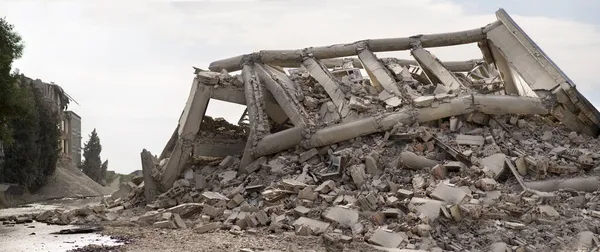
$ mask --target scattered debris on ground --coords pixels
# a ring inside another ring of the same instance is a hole
[[[82,224],[106,221],[127,225],[154,227],[158,230],[191,230],[196,233],[227,232],[234,235],[282,234],[293,231],[297,237],[318,237],[328,248],[341,251],[349,244],[365,242],[372,248],[403,249],[407,251],[551,251],[568,248],[580,251],[599,246],[600,222],[598,166],[600,162],[599,113],[575,88],[571,82],[520,29],[504,10],[496,12],[499,20],[483,28],[456,33],[414,36],[409,38],[361,41],[357,43],[288,51],[267,51],[214,62],[208,71],[197,69],[191,93],[178,126],[159,157],[145,150],[141,154],[144,178],[121,185],[120,189],[100,205],[65,212],[47,211],[34,218],[38,221],[56,224]],[[485,59],[460,62],[442,62],[423,48],[476,42],[481,49]],[[248,109],[237,126],[220,119],[203,116],[210,98],[244,104]],[[373,51],[410,50],[416,61],[377,58]],[[359,58],[327,60],[353,55]],[[520,78],[530,85],[516,85]],[[366,71],[370,78],[363,78],[360,71]],[[240,70],[242,75],[228,74]]]

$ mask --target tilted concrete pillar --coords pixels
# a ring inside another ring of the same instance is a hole
[[[157,182],[152,175],[152,169],[155,168],[158,161],[154,157],[150,152],[145,149],[144,148],[140,155],[141,157],[142,168],[144,181],[144,193],[146,202],[153,202],[160,192],[159,186]]]
[[[160,182],[163,189],[169,189],[181,174],[185,165],[188,161],[191,155],[191,151],[193,150],[193,143],[199,130],[200,126],[208,105],[213,87],[199,83],[196,77],[195,78],[185,107],[181,119],[180,117],[178,132],[178,139],[165,166]]]
[[[391,94],[395,95],[398,97],[402,97],[402,94],[396,83],[395,79],[388,69],[385,66],[376,56],[376,55],[367,48],[363,48],[358,54],[358,57],[369,76],[373,85],[380,88],[385,90]]]
[[[287,115],[295,126],[299,127],[303,127],[311,123],[309,120],[310,116],[300,101],[296,97],[295,92],[296,90],[289,88],[295,84],[287,75],[267,65],[254,64],[254,68],[260,79],[265,86],[270,92],[279,105]]]
[[[411,50],[411,53],[416,60],[419,64],[425,71],[427,75],[430,79],[433,84],[438,83],[443,84],[449,92],[460,90],[459,89],[463,86],[459,79],[444,67],[440,61],[428,51],[424,49],[420,48]]]
[[[339,88],[339,84],[336,79],[329,71],[326,67],[322,65],[319,61],[312,57],[308,57],[304,60],[303,64],[308,71],[311,76],[321,84],[329,96],[332,100],[336,107],[341,119],[344,118],[350,114],[350,108],[348,102],[345,97],[345,93]]]
[[[270,133],[270,124],[267,116],[265,112],[264,96],[266,91],[259,79],[253,66],[249,64],[243,66],[242,75],[244,83],[244,89],[250,125],[250,128],[248,137],[241,161],[240,166],[240,172],[255,159],[253,151],[258,142],[266,135]]]

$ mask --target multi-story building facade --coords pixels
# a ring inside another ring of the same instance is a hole
[[[52,83],[46,83],[38,79],[35,80],[25,77],[20,80],[31,83],[36,88],[41,91],[44,98],[59,115],[59,122],[60,135],[59,146],[61,163],[68,163],[75,167],[79,167],[81,165],[82,153],[81,142],[82,138],[81,133],[81,117],[72,111],[66,110],[70,101],[72,100],[59,85]]]

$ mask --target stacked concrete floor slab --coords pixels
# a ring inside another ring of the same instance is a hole
[[[293,50],[262,51],[213,62],[208,70],[196,69],[189,97],[177,126],[164,150],[157,157],[145,150],[141,154],[144,176],[142,184],[126,186],[123,192],[106,202],[114,213],[138,207],[148,210],[143,216],[123,215],[114,217],[163,228],[192,228],[198,232],[216,231],[267,233],[294,232],[298,235],[321,235],[325,244],[340,249],[353,243],[365,241],[376,246],[420,251],[547,251],[555,249],[590,249],[598,246],[600,211],[596,205],[600,183],[597,178],[600,114],[577,90],[574,84],[520,28],[503,9],[496,12],[497,20],[483,27],[465,31],[398,38],[365,40],[352,43]],[[238,126],[205,115],[210,98],[245,105],[247,109]],[[476,43],[482,53],[481,59],[452,62],[441,61],[427,48]],[[377,58],[376,52],[409,50],[414,59]]]

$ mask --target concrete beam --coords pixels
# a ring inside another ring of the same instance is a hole
[[[259,64],[254,64],[254,67],[260,79],[265,85],[265,86],[270,92],[294,125],[300,127],[304,127],[310,123],[309,120],[310,116],[300,101],[296,97],[295,92],[296,90],[291,88],[295,86],[295,84],[286,74],[267,65],[267,66]]]
[[[358,57],[368,74],[371,80],[372,85],[380,89],[384,89],[391,94],[392,94],[402,98],[402,94],[399,89],[393,76],[390,72],[385,66],[376,56],[376,55],[367,48],[365,48],[358,53]]]
[[[329,71],[326,67],[322,65],[319,61],[312,57],[308,57],[304,60],[303,65],[308,71],[311,76],[321,84],[335,105],[339,114],[342,119],[350,114],[350,109],[347,101],[345,97],[345,93],[339,88],[339,84],[337,80]]]
[[[194,141],[198,132],[212,93],[213,87],[199,84],[197,78],[195,78],[181,118],[180,117],[178,132],[179,137],[171,153],[170,157],[165,166],[160,182],[163,188],[167,189],[172,187],[173,184],[177,179],[181,173],[191,154],[192,148],[191,142]]]
[[[263,97],[266,91],[263,85],[260,81],[253,66],[249,65],[244,65],[242,72],[242,77],[244,82],[245,90],[244,88],[246,99],[250,128],[248,137],[240,165],[240,171],[243,171],[245,167],[254,161],[254,154],[253,152],[256,145],[264,136],[270,134],[270,125],[265,110],[265,106]]]
[[[432,83],[435,83],[434,78],[444,85],[448,91],[454,91],[459,89],[462,85],[461,81],[444,67],[438,59],[428,51],[424,49],[420,48],[411,50],[411,53],[416,60],[419,64],[426,72]]]
[[[497,20],[496,22],[480,28],[450,33],[418,35],[408,37],[400,38],[372,39],[359,41],[347,44],[341,44],[292,50],[266,50],[247,55],[242,55],[217,61],[211,63],[209,67],[211,71],[219,72],[224,69],[230,72],[241,70],[242,62],[248,58],[253,58],[258,61],[266,64],[281,65],[304,62],[303,56],[307,53],[311,54],[317,59],[323,59],[345,57],[356,55],[357,49],[364,46],[369,47],[372,52],[410,50],[415,43],[420,43],[423,48],[448,46],[472,43],[485,39],[485,31],[499,23]]]
[[[498,95],[467,95],[451,99],[449,102],[439,104],[436,108],[407,109],[385,115],[379,115],[375,117],[362,118],[354,121],[337,124],[318,130],[307,141],[302,141],[302,131],[295,128],[289,129],[267,136],[256,145],[255,157],[274,154],[293,147],[303,142],[303,148],[315,148],[349,140],[357,137],[390,130],[399,123],[410,125],[416,122],[427,122],[449,117],[476,112],[481,112],[485,114],[535,114],[544,115],[548,113],[547,109],[542,105],[541,99],[532,97],[525,97]]]
[[[449,71],[456,72],[467,72],[471,70],[478,64],[484,60],[482,59],[473,59],[465,61],[453,61],[441,62]],[[357,68],[364,68],[359,58],[336,58],[334,59],[323,59],[319,61],[329,69],[333,68],[340,67],[346,62],[351,62]],[[386,65],[393,63],[398,64],[402,66],[417,65],[419,64],[414,60],[402,59],[388,57],[386,58],[378,58]],[[301,66],[302,62],[288,62],[286,63],[279,64],[276,66],[287,68],[297,68]]]

